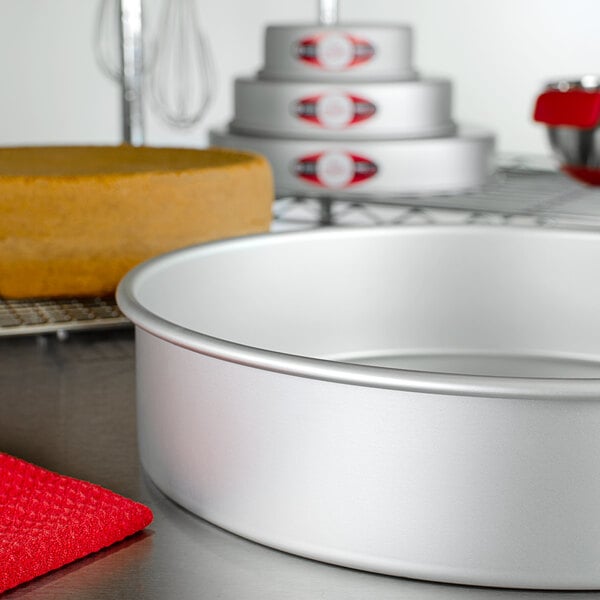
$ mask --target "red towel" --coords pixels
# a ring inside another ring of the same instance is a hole
[[[0,593],[27,581],[108,546],[143,529],[152,521],[153,515],[147,507],[93,484],[54,473],[0,452]]]

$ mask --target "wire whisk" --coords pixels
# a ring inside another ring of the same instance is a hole
[[[215,83],[214,67],[209,45],[200,29],[195,0],[163,0],[160,9],[156,34],[149,44],[145,44],[143,71],[145,85],[148,89],[151,101],[151,107],[160,118],[171,125],[180,128],[188,128],[199,122],[205,114],[212,100]],[[121,64],[120,33],[121,6],[122,0],[99,0],[94,33],[94,49],[96,61],[103,74],[114,81],[122,82],[123,76]]]
[[[155,110],[163,120],[172,125],[183,128],[190,127],[202,119],[211,102],[215,83],[215,77],[212,58],[208,44],[200,29],[195,0],[163,0],[154,50],[154,62],[150,78],[150,90]]]
[[[121,0],[98,0],[94,34],[94,51],[96,63],[105,76],[117,82],[121,82],[122,76],[120,37]],[[144,48],[144,59],[143,72],[151,71],[154,60],[153,48]],[[142,21],[145,14],[142,11]],[[143,29],[146,23],[142,22]]]

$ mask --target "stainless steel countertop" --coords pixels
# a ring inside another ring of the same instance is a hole
[[[131,329],[108,332],[78,333],[61,342],[55,336],[0,339],[0,450],[70,476],[91,481],[151,506],[156,518],[144,533],[8,592],[6,598],[72,599],[200,599],[273,600],[300,599],[339,600],[392,599],[428,600],[460,598],[490,600],[582,598],[582,593],[526,592],[474,588],[426,583],[370,574],[299,558],[252,543],[218,528],[185,511],[163,496],[141,472],[136,450],[135,423],[134,341]],[[587,598],[600,598],[600,593],[584,593]]]

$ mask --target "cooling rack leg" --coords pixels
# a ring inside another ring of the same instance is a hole
[[[333,202],[332,198],[320,198],[320,219],[319,224],[322,226],[327,226],[332,225],[333,221],[332,212],[332,208]]]

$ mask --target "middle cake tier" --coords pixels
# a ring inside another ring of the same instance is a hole
[[[240,78],[235,81],[235,115],[230,127],[231,132],[308,139],[327,139],[331,140],[402,139],[448,136],[455,133],[456,127],[452,119],[452,86],[449,80],[436,78],[397,82],[319,83],[271,81],[249,78]]]

